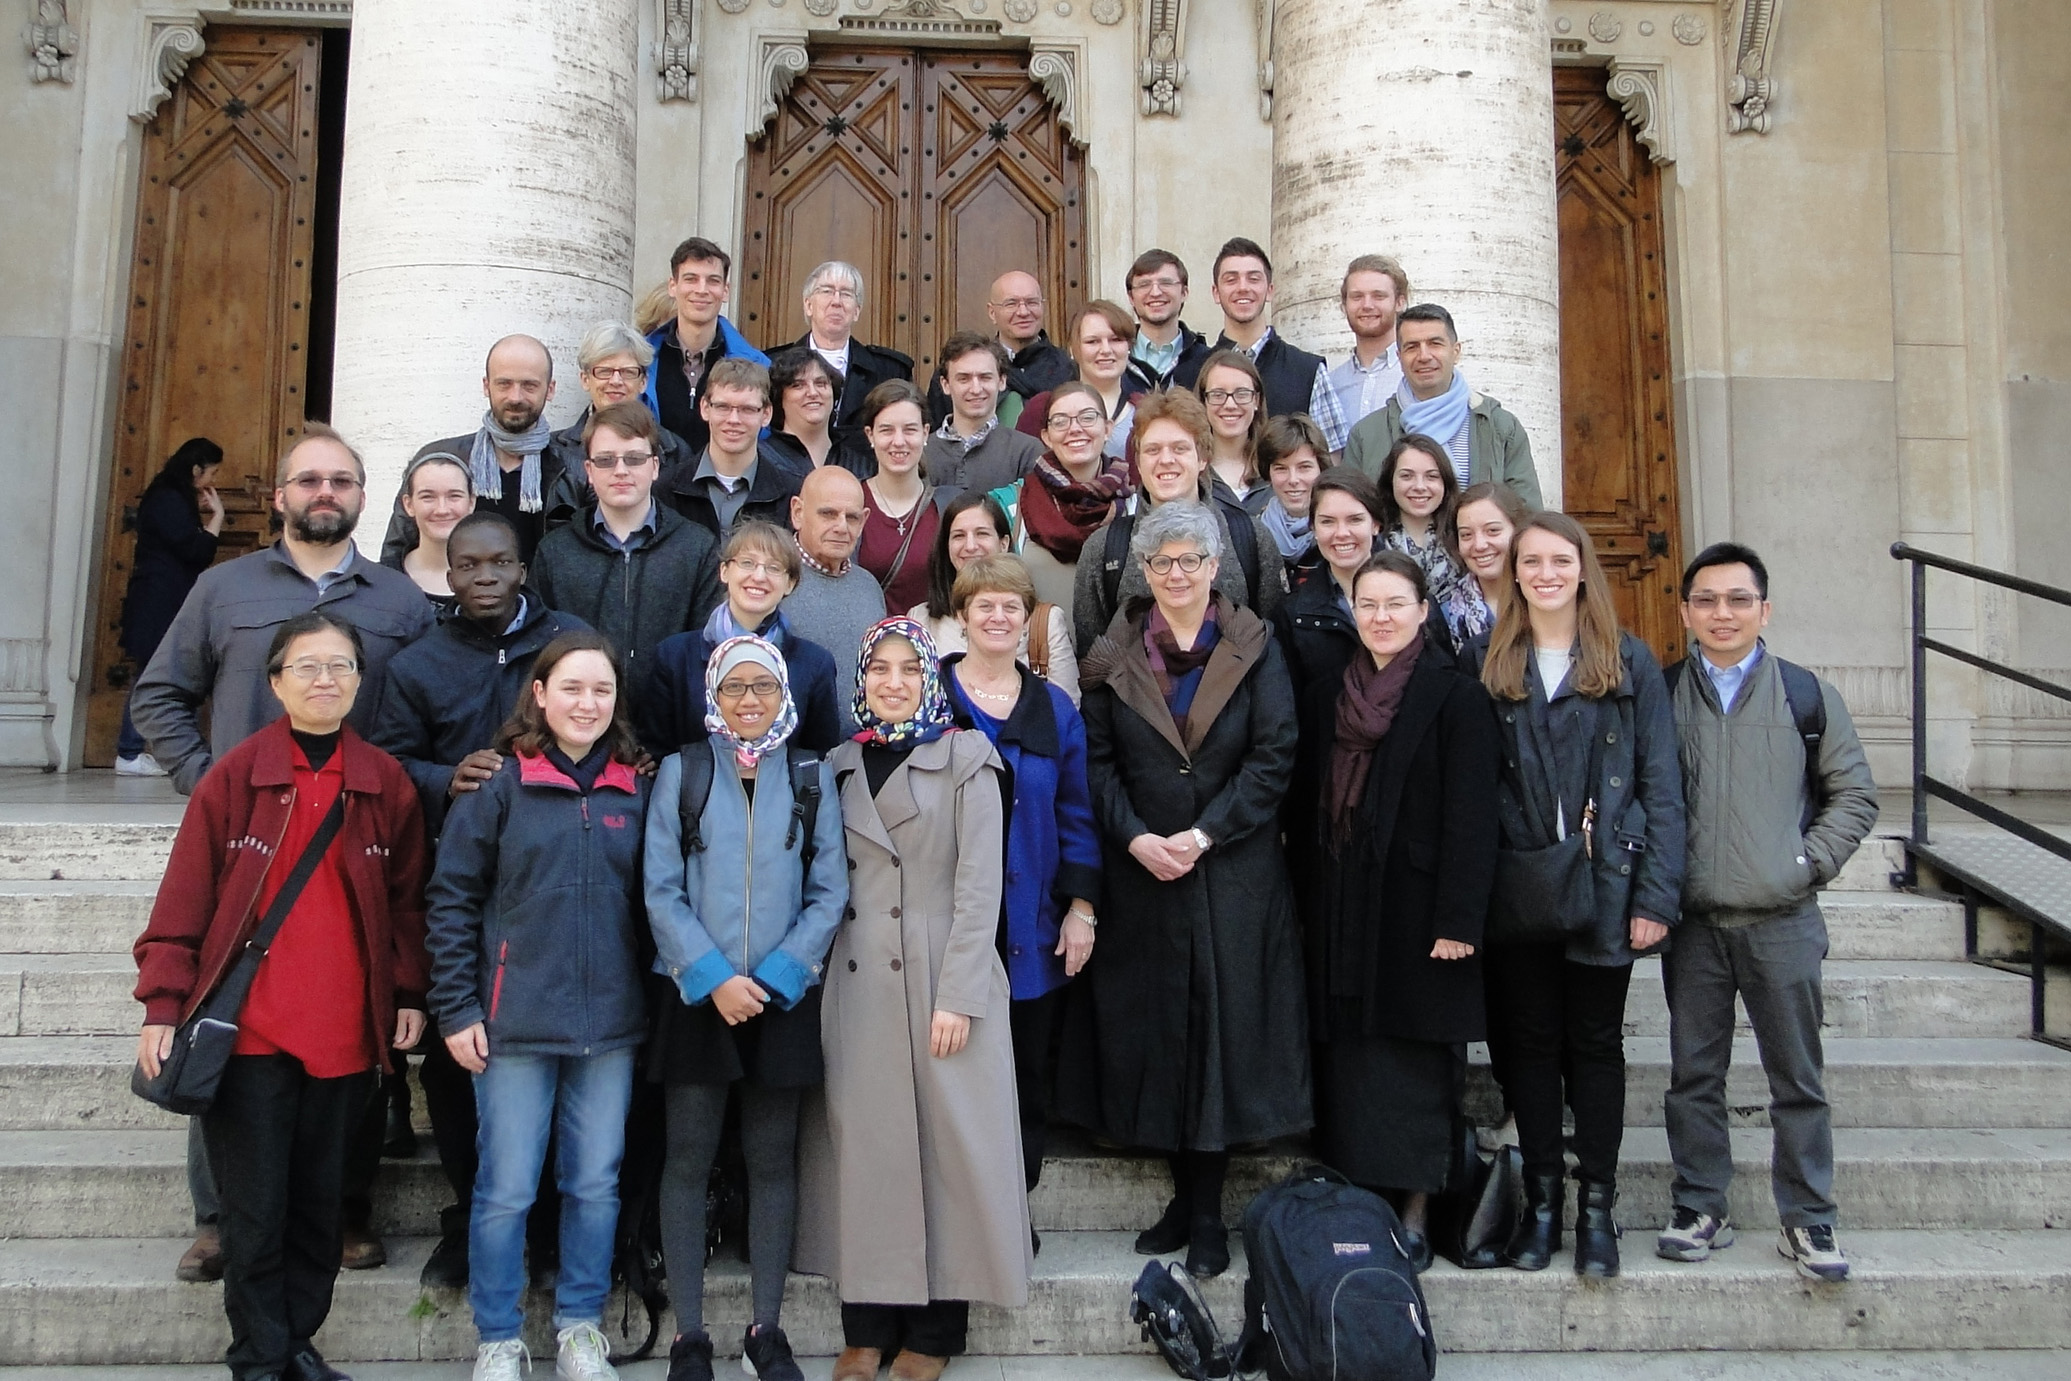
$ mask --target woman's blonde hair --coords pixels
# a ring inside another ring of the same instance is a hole
[[[961,615],[973,598],[982,593],[1003,593],[1019,597],[1026,612],[1032,614],[1038,602],[1036,589],[1027,567],[1020,557],[1009,553],[997,553],[972,560],[957,574],[951,590],[951,612]]]
[[[730,562],[743,553],[755,552],[780,565],[795,589],[802,577],[802,564],[797,544],[781,529],[771,522],[760,520],[752,520],[737,524],[722,548],[721,563]]]
[[[1623,680],[1619,622],[1609,586],[1588,533],[1576,520],[1559,511],[1541,510],[1527,518],[1513,538],[1506,568],[1514,593],[1504,599],[1482,667],[1482,683],[1494,698],[1515,702],[1527,699],[1525,668],[1534,648],[1527,600],[1516,588],[1518,558],[1526,533],[1541,529],[1578,549],[1582,577],[1577,598],[1577,628],[1578,654],[1568,680],[1578,694],[1597,699],[1613,693]]]

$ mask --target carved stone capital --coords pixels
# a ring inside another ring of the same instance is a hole
[[[1037,39],[1031,45],[1028,72],[1030,79],[1041,88],[1058,114],[1060,126],[1076,146],[1086,148],[1086,140],[1078,130],[1079,113],[1077,103],[1081,69],[1084,59],[1083,44],[1075,41],[1047,39]]]
[[[31,20],[24,30],[24,40],[31,59],[31,80],[36,83],[55,81],[68,84],[75,80],[80,37],[72,22],[70,0],[34,0]]]
[[[759,76],[749,89],[750,113],[748,127],[750,139],[759,140],[765,135],[791,85],[811,65],[807,47],[808,35],[802,31],[780,31],[761,34],[757,47]]]
[[[1139,71],[1142,114],[1147,115],[1180,115],[1181,91],[1187,72],[1184,56],[1188,0],[1142,0],[1141,52]]]
[[[698,51],[694,28],[696,0],[659,0],[658,24],[654,55],[657,75],[657,96],[660,101],[695,101],[697,96]]]
[[[1670,84],[1671,76],[1669,65],[1660,59],[1630,58],[1613,57],[1609,67],[1608,94],[1619,102],[1628,119],[1636,128],[1636,137],[1655,163],[1670,163],[1675,157],[1671,126]]]
[[[1741,0],[1733,68],[1728,80],[1729,133],[1767,133],[1771,126],[1770,107],[1775,94],[1770,69],[1772,43],[1781,0]]]
[[[141,60],[137,73],[130,108],[131,119],[147,124],[154,118],[157,108],[171,95],[193,59],[204,51],[203,30],[206,22],[195,5],[146,4],[139,12],[138,21],[142,29]]]

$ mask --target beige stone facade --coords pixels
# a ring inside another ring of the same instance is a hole
[[[1895,538],[2071,586],[2071,259],[2070,6],[2052,0],[1479,0],[1454,10],[1544,37],[1546,63],[1610,65],[1617,94],[1667,176],[1665,196],[1684,550],[1733,536],[1768,553],[1775,575],[1774,647],[1833,676],[1858,714],[1883,780],[1903,779],[1908,690],[1905,572],[1884,553]],[[589,316],[616,315],[665,273],[668,249],[690,232],[738,244],[746,147],[802,46],[923,31],[927,7],[876,0],[569,0],[548,20],[496,29],[466,0],[359,0],[347,132],[336,415],[368,447],[378,506],[415,441],[462,430],[477,417],[480,347],[501,330],[538,330],[571,374],[574,341]],[[77,762],[114,419],[141,123],[215,23],[349,23],[349,0],[9,0],[23,42],[0,68],[0,283],[0,424],[12,501],[0,509],[0,762],[61,767]],[[1119,297],[1129,258],[1153,244],[1177,251],[1195,271],[1191,324],[1214,329],[1205,281],[1215,246],[1234,233],[1269,241],[1281,261],[1284,324],[1298,341],[1341,354],[1347,340],[1331,309],[1340,256],[1358,249],[1402,252],[1421,293],[1459,310],[1468,367],[1505,380],[1551,458],[1557,358],[1543,331],[1485,315],[1470,265],[1392,243],[1386,232],[1500,149],[1403,169],[1394,190],[1354,174],[1361,204],[1327,227],[1274,205],[1276,139],[1291,164],[1326,155],[1335,131],[1286,127],[1292,111],[1328,109],[1355,150],[1402,123],[1367,104],[1400,99],[1413,32],[1367,34],[1394,86],[1351,50],[1335,65],[1313,49],[1366,7],[1277,0],[954,0],[955,13],[998,29],[972,41],[1025,51],[1088,153],[1089,276],[1097,294]],[[2047,697],[1978,683],[1943,663],[1932,710],[1937,771],[1975,785],[2071,787],[2071,717]],[[1938,577],[1928,623],[1949,639],[2071,680],[2071,611],[1991,597]],[[523,186],[528,216],[549,218],[579,195],[594,258],[574,267],[551,240],[494,231],[504,183]],[[485,93],[506,69],[527,81],[595,82],[564,100],[500,101]],[[520,175],[589,149],[597,182]],[[406,376],[365,351],[384,337],[410,356]],[[1530,77],[1488,69],[1514,112],[1536,108],[1510,85]],[[1529,114],[1511,120],[1512,154],[1536,157]],[[420,168],[452,187],[451,198],[412,195]],[[353,166],[351,151],[379,146],[380,167]],[[1552,207],[1538,186],[1519,205]]]

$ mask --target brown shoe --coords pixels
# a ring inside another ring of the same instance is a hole
[[[890,1374],[894,1381],[935,1381],[942,1376],[949,1362],[948,1358],[916,1353],[911,1351],[901,1351],[894,1360]]]
[[[341,1255],[341,1268],[347,1270],[368,1270],[386,1265],[387,1257],[385,1245],[380,1237],[365,1227],[348,1225],[343,1229],[343,1247]]]
[[[201,1283],[220,1281],[224,1272],[224,1257],[219,1228],[214,1223],[197,1226],[196,1236],[192,1244],[179,1260],[176,1270],[176,1278],[182,1282]]]
[[[882,1355],[879,1349],[852,1347],[846,1347],[838,1357],[833,1368],[831,1381],[874,1381],[882,1364]]]

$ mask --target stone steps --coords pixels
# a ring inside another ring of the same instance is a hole
[[[0,878],[41,881],[83,879],[149,882],[155,885],[160,880],[177,826],[178,808],[170,808],[170,819],[148,822],[111,822],[104,819],[27,821],[15,819],[0,821]]]
[[[146,880],[0,880],[0,955],[75,953],[128,955],[135,940],[144,928],[159,884],[156,877]]]
[[[1637,1234],[1627,1235],[1624,1276],[1614,1282],[1582,1282],[1564,1254],[1544,1273],[1462,1272],[1441,1262],[1423,1279],[1439,1341],[1448,1350],[1521,1353],[2052,1347],[2065,1340],[2064,1298],[2071,1289],[2071,1235],[2058,1232],[1863,1232],[1847,1235],[1855,1279],[1840,1287],[1805,1282],[1759,1233],[1700,1266],[1661,1262]],[[215,1361],[227,1337],[218,1287],[182,1285],[171,1278],[177,1239],[0,1241],[0,1365]],[[1125,1314],[1129,1288],[1142,1263],[1119,1232],[1046,1235],[1029,1306],[1018,1310],[974,1306],[970,1344],[979,1354],[1126,1353],[1146,1348]],[[329,1322],[315,1341],[332,1359],[450,1359],[470,1355],[475,1340],[465,1302],[455,1292],[424,1293],[416,1283],[430,1240],[392,1239],[388,1267],[341,1276]],[[801,1353],[827,1354],[839,1348],[839,1319],[827,1281],[794,1275],[786,1292],[785,1327]],[[716,1338],[736,1339],[746,1323],[747,1276],[739,1262],[721,1260],[708,1273],[707,1323]],[[1231,1271],[1205,1290],[1217,1318],[1235,1332],[1244,1268],[1240,1251]],[[547,1300],[534,1295],[527,1331],[535,1351],[544,1353]]]
[[[2071,1129],[1842,1129],[1836,1132],[1836,1194],[1847,1230],[1963,1229],[2030,1230],[2071,1228]],[[0,1132],[0,1238],[179,1237],[191,1228],[184,1176],[183,1131]],[[1046,1161],[1043,1180],[1030,1205],[1038,1231],[1134,1231],[1158,1217],[1170,1192],[1166,1168],[1160,1158],[1060,1146]],[[385,1162],[375,1196],[375,1225],[384,1233],[402,1236],[433,1234],[449,1189],[427,1144],[417,1159]],[[1651,1232],[1667,1220],[1672,1172],[1663,1130],[1633,1127],[1626,1135],[1621,1163],[1620,1217],[1631,1226]],[[1760,1127],[1735,1130],[1735,1220],[1750,1230],[1775,1228],[1776,1218],[1768,1180],[1769,1133]],[[1252,1195],[1303,1159],[1299,1144],[1235,1158],[1225,1197],[1228,1220],[1235,1223]]]

